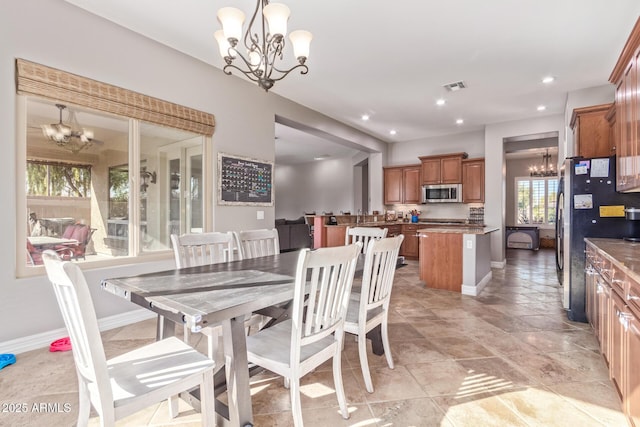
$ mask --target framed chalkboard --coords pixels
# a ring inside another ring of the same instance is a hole
[[[218,205],[242,205],[265,206],[273,206],[274,199],[273,188],[273,162],[231,155],[218,152]]]

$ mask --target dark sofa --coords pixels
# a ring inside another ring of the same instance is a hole
[[[280,248],[281,252],[296,250],[311,247],[311,236],[310,227],[306,222],[304,217],[299,218],[294,220],[278,219],[275,220],[275,228],[277,229],[278,233]]]

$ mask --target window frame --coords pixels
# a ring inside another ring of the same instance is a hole
[[[522,176],[516,176],[514,179],[514,212],[515,220],[514,222],[516,226],[536,226],[542,229],[555,229],[555,222],[552,223],[547,221],[549,216],[549,208],[551,207],[555,208],[556,199],[550,200],[549,181],[559,181],[559,176],[554,176],[544,177]],[[543,179],[545,182],[545,204],[544,211],[545,223],[535,223],[531,222],[527,223],[519,223],[519,196],[519,182],[529,181],[529,212],[531,219],[533,216],[533,188],[532,181],[538,181]],[[556,222],[557,220],[557,211],[556,213]],[[557,196],[557,189],[556,191],[556,198]]]

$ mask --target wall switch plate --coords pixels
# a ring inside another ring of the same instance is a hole
[[[264,211],[260,210],[258,211],[257,212],[257,220],[264,220]]]

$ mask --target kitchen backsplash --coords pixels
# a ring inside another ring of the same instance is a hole
[[[405,216],[412,210],[418,210],[421,218],[454,218],[465,219],[470,217],[470,208],[484,207],[482,204],[443,203],[441,204],[434,203],[432,204],[418,204],[396,205],[387,205],[385,210],[394,210],[397,212],[402,212]]]

